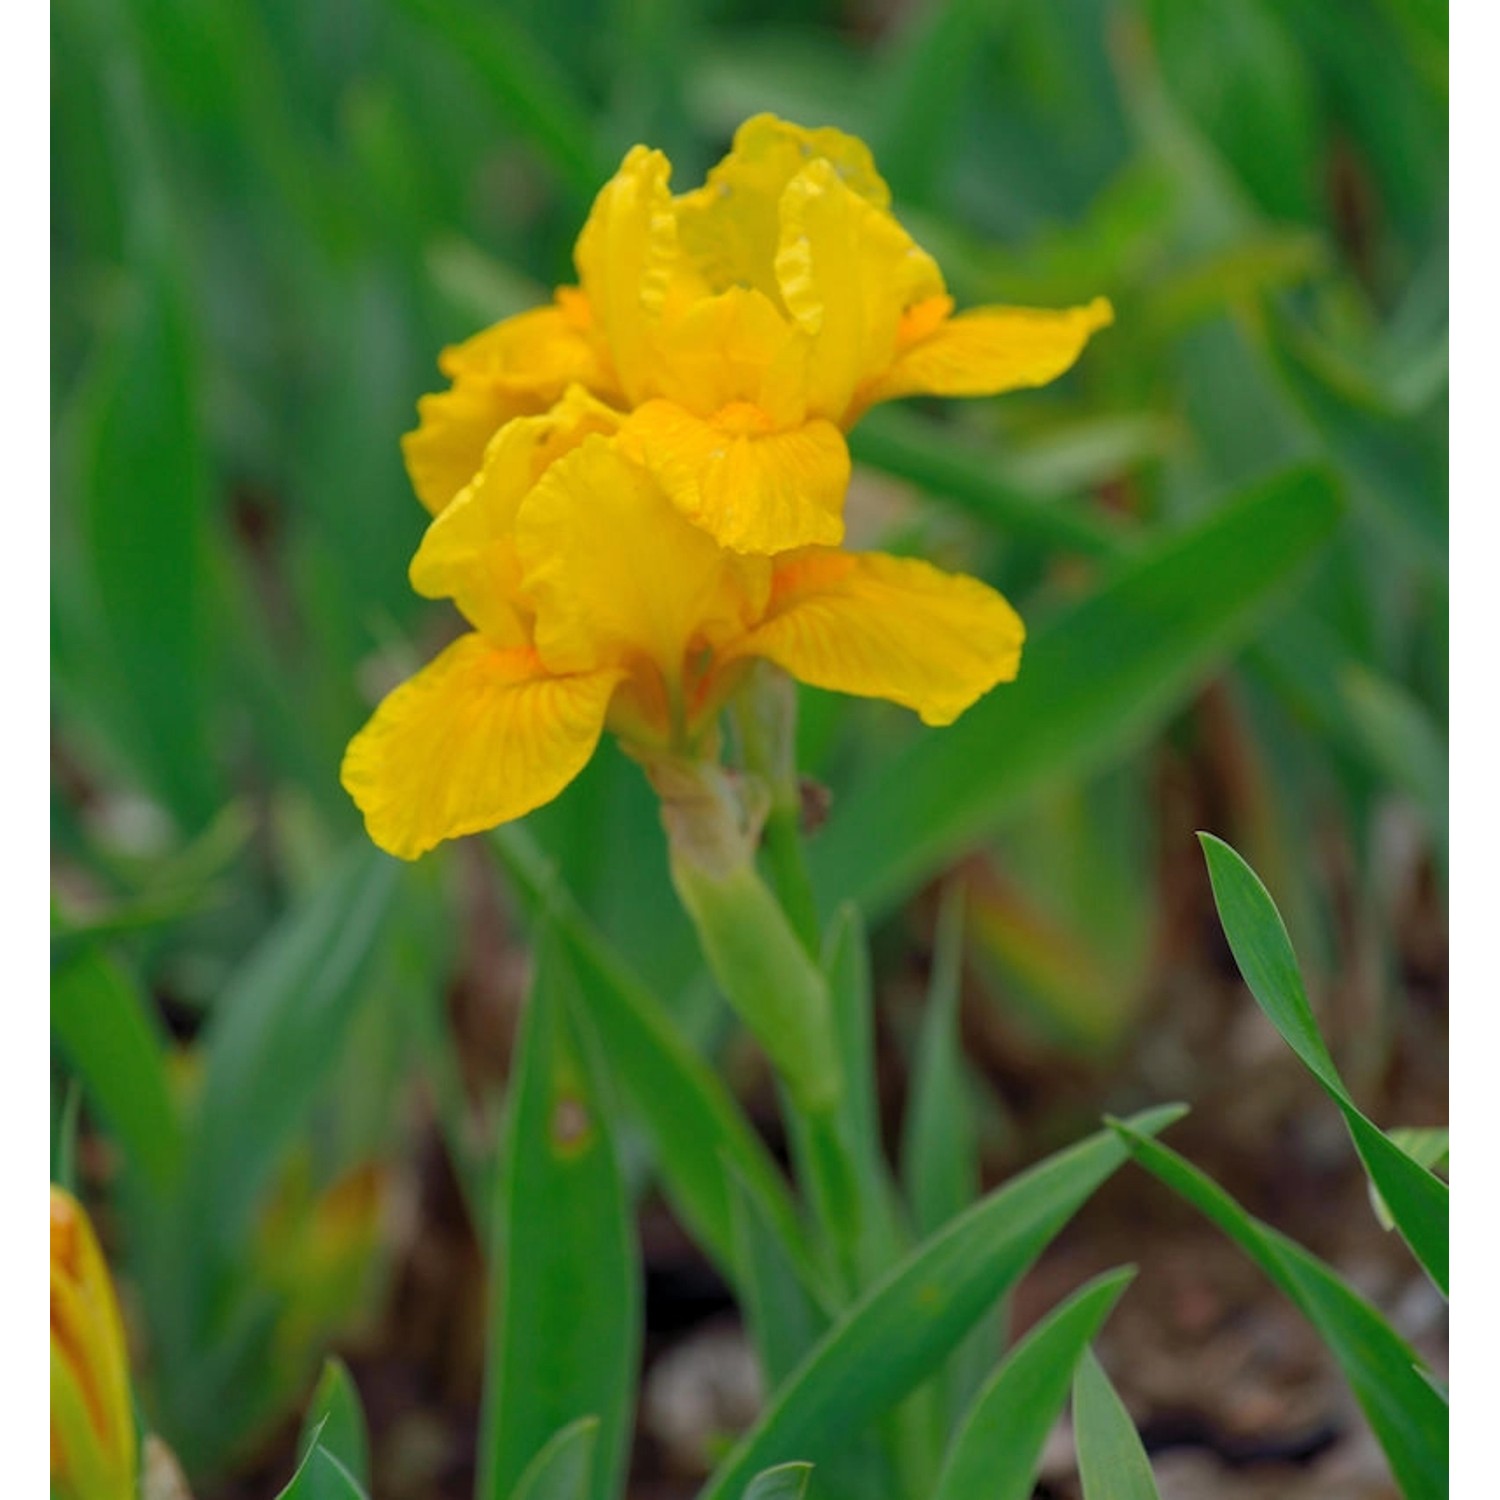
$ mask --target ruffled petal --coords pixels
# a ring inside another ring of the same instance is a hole
[[[841,692],[887,699],[914,710],[930,725],[949,724],[991,687],[1016,676],[1025,631],[1018,615],[1001,595],[975,578],[944,573],[924,561],[875,553],[857,554],[818,549],[776,563],[772,598],[766,619],[728,654],[766,657],[809,685]]]
[[[340,780],[364,815],[370,839],[397,858],[414,859],[444,840],[483,830],[519,817],[553,799],[588,764],[602,732],[609,701],[621,674],[608,670],[562,677],[548,673],[532,649],[498,650],[478,634],[459,638],[418,674],[388,695],[346,750]]]
[[[785,431],[771,431],[768,418],[758,408],[736,403],[704,421],[670,402],[649,402],[632,415],[622,433],[621,446],[651,471],[680,513],[724,547],[743,553],[768,555],[815,544],[837,545],[843,538],[842,511],[850,474],[850,460],[843,435],[833,424],[819,419]]]
[[[535,643],[543,659],[556,671],[582,671],[608,664],[654,663],[671,690],[682,681],[690,650],[740,633],[763,606],[769,589],[769,562],[726,552],[705,532],[680,515],[652,475],[609,440],[595,436],[548,469],[523,502],[516,526],[525,595],[535,608]]]
[[[608,349],[628,404],[637,404],[648,391],[654,366],[656,326],[669,303],[693,301],[692,290],[681,285],[684,269],[678,249],[677,228],[669,192],[670,162],[662,153],[638,145],[628,153],[615,177],[599,192],[575,247],[575,262],[583,289]]]
[[[419,427],[402,438],[402,449],[413,486],[421,502],[438,515],[478,473],[490,438],[510,420],[546,411],[574,383],[607,398],[614,393],[616,380],[593,332],[588,302],[574,288],[562,288],[555,303],[502,321],[461,343],[443,350],[438,367],[455,382],[449,390],[418,399]]]
[[[805,406],[803,387],[809,343],[762,292],[739,287],[669,310],[655,330],[651,393],[704,417],[735,401],[775,406],[780,426],[801,420]]]
[[[737,285],[754,288],[776,301],[780,297],[773,263],[778,248],[780,201],[787,184],[812,160],[825,160],[852,191],[881,210],[889,207],[890,192],[879,175],[868,147],[856,138],[832,128],[807,129],[763,113],[744,122],[737,130],[730,153],[710,171],[704,186],[675,198],[681,245],[711,289],[721,291]]]
[[[520,597],[520,565],[515,542],[515,523],[520,503],[547,467],[592,434],[615,432],[622,418],[576,385],[548,413],[511,421],[491,439],[479,474],[430,524],[409,569],[412,587],[429,598],[451,597],[468,620],[498,646],[530,644],[530,613]]]
[[[1059,377],[1076,361],[1092,334],[1114,321],[1111,305],[1105,298],[1097,298],[1088,305],[1061,310],[994,307],[979,308],[936,321],[936,326],[906,341],[887,371],[870,384],[860,405],[913,394],[948,396],[992,395],[1015,389],[1044,385]],[[914,321],[923,317],[925,309],[918,307],[908,317]]]
[[[910,238],[894,217],[848,188],[831,163],[815,160],[792,179],[782,196],[776,270],[784,306],[814,343],[808,371],[808,411],[841,423],[857,390],[888,367],[896,353],[903,312],[912,305],[945,293],[937,263]]]
[[[515,389],[562,392],[569,384],[581,384],[600,393],[607,393],[613,382],[588,298],[576,287],[560,287],[551,304],[504,319],[439,354],[439,369],[452,379],[469,378],[490,380]]]
[[[401,445],[409,477],[420,502],[436,516],[474,479],[482,464],[487,444],[499,429],[515,418],[544,410],[547,402],[539,393],[510,391],[482,379],[461,379],[447,391],[423,396],[417,401],[419,428],[402,436]]]

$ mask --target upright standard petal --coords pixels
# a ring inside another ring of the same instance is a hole
[[[815,544],[835,545],[843,539],[842,511],[850,474],[850,461],[843,433],[829,421],[816,419],[784,431],[774,431],[764,411],[747,403],[733,403],[704,420],[667,401],[654,401],[639,408],[622,428],[621,445],[651,471],[680,513],[723,546],[740,553],[768,555]]]
[[[726,654],[764,656],[810,685],[845,693],[884,698],[915,710],[928,725],[947,725],[998,682],[1015,678],[1025,631],[1018,615],[1001,595],[975,578],[945,573],[918,559],[817,549],[777,562],[770,606],[764,621]]]
[[[852,191],[881,210],[889,206],[890,194],[865,143],[832,127],[808,129],[763,113],[745,121],[736,132],[731,152],[710,171],[704,185],[674,199],[682,248],[715,292],[735,286],[754,288],[776,301],[781,296],[773,266],[779,242],[781,197],[788,183],[812,160],[825,160]]]
[[[607,345],[627,404],[633,405],[648,395],[654,363],[657,325],[670,300],[693,300],[680,284],[685,269],[678,251],[677,228],[668,187],[671,165],[663,154],[638,145],[628,153],[615,177],[600,191],[575,247],[575,262],[583,289]]]
[[[403,453],[417,497],[436,515],[478,474],[489,439],[512,418],[544,412],[574,383],[607,397],[614,392],[615,378],[592,327],[587,301],[574,289],[562,288],[555,303],[505,320],[440,354],[438,367],[455,382],[448,391],[425,396],[418,400],[419,427],[402,438]]]
[[[764,605],[771,575],[768,560],[729,553],[677,512],[656,479],[609,440],[593,436],[546,472],[523,503],[516,525],[525,594],[535,608],[535,642],[543,659],[554,671],[581,671],[607,664],[654,665],[673,692],[682,679],[689,651],[741,633]]]
[[[941,274],[934,260],[913,241],[894,217],[849,189],[830,162],[813,161],[790,182],[782,198],[776,272],[785,307],[812,341],[807,390],[809,412],[842,423],[858,388],[889,365],[896,353],[903,312],[915,304],[945,294]]]
[[[1092,334],[1113,322],[1113,309],[1105,298],[1096,298],[1087,305],[1060,310],[981,306],[950,318],[951,303],[945,298],[912,308],[904,321],[900,350],[886,371],[874,379],[861,394],[858,408],[905,395],[978,396],[1043,385],[1059,377],[1075,363]]]
[[[346,750],[340,780],[364,815],[370,839],[396,857],[413,860],[443,840],[487,829],[525,814],[553,799],[588,763],[601,735],[612,692],[622,674],[610,669],[568,676],[550,675],[531,648],[498,649],[476,633],[459,638],[418,674],[388,695]]]

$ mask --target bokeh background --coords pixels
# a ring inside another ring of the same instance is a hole
[[[940,259],[959,304],[1114,302],[1118,320],[1055,387],[993,400],[876,411],[857,432],[852,536],[985,575],[1020,607],[1047,675],[937,758],[899,709],[802,693],[803,767],[828,793],[812,854],[826,903],[857,886],[873,921],[883,1107],[895,1142],[940,891],[965,886],[964,1036],[992,1181],[1118,1109],[1178,1097],[1195,1107],[1175,1139],[1259,1212],[1339,1265],[1441,1366],[1445,1319],[1371,1215],[1339,1122],[1245,997],[1218,932],[1193,829],[1231,839],[1277,895],[1355,1096],[1387,1126],[1446,1120],[1447,12],[1436,0],[991,0],[690,5],[671,0],[57,0],[53,7],[53,1130],[98,1213],[124,1288],[147,1408],[209,1497],[274,1495],[320,1353],[344,1351],[372,1414],[379,1500],[468,1493],[481,1354],[482,1224],[529,941],[517,883],[480,839],[403,870],[369,851],[335,774],[343,746],[380,694],[456,632],[456,616],[411,594],[404,571],[424,525],[397,450],[443,345],[539,300],[561,279],[590,198],[634,141],[662,146],[690,187],[755,111],[855,130],[872,143],[908,228]],[[1172,1494],[1382,1496],[1381,1469],[1317,1343],[1229,1249],[1133,1173],[1093,1202],[1023,1290],[1021,1326],[1086,1272],[1130,1258],[1143,1274],[1104,1346]],[[654,808],[638,770],[608,747],[578,784],[525,828],[610,941],[723,1066],[773,1142],[781,1129],[763,1066],[728,1024],[670,895]],[[656,1197],[637,1152],[649,1324],[635,1493],[675,1497],[755,1399],[729,1295]],[[1173,562],[1177,544],[1297,463],[1328,476],[1343,502],[1335,531],[1311,546],[1294,521]],[[1115,570],[1160,555],[1159,594],[1110,595]]]

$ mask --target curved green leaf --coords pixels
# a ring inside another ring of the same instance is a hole
[[[1284,1235],[1246,1213],[1221,1187],[1175,1152],[1147,1138],[1129,1125],[1110,1122],[1141,1164],[1223,1230],[1308,1317],[1343,1370],[1408,1500],[1428,1500],[1448,1494],[1448,1414],[1446,1401],[1432,1383],[1420,1359],[1373,1307],[1346,1285],[1331,1269]]]
[[[1092,1280],[1052,1311],[1010,1352],[979,1393],[951,1445],[933,1500],[1030,1500],[1043,1447],[1065,1404],[1076,1363],[1135,1274],[1133,1268],[1124,1268]]]
[[[765,1412],[710,1479],[699,1500],[730,1500],[761,1468],[799,1456],[816,1463],[833,1454],[934,1371],[985,1311],[1017,1280],[1072,1214],[1119,1165],[1125,1151],[1104,1132],[1052,1157],[997,1190],[912,1253],[889,1276],[846,1312],[777,1392]],[[1182,1115],[1181,1106],[1168,1106],[1137,1117],[1141,1129],[1154,1133]]]
[[[325,1363],[304,1419],[299,1451],[306,1455],[318,1444],[338,1461],[357,1484],[367,1490],[370,1484],[369,1437],[360,1397],[349,1372],[341,1360],[331,1356]],[[325,1465],[315,1476],[317,1481],[311,1493],[332,1500],[342,1493]]]
[[[536,1455],[516,1486],[513,1500],[587,1500],[591,1493],[594,1459],[600,1424],[598,1417],[589,1416],[578,1419],[554,1435]]]
[[[813,1466],[806,1463],[790,1462],[767,1470],[756,1476],[744,1493],[744,1500],[804,1500]]]
[[[986,837],[1018,802],[1064,777],[1088,772],[1146,736],[1246,639],[1332,531],[1341,509],[1332,486],[1322,471],[1300,467],[1258,486],[1192,528],[1163,538],[1126,558],[1099,591],[1036,630],[1027,643],[1018,680],[993,691],[942,734],[921,735],[837,801],[829,826],[811,852],[814,883],[823,898],[855,898],[871,919],[883,913],[938,866]]]
[[[158,1192],[167,1188],[180,1166],[183,1150],[182,1127],[168,1086],[163,1043],[150,1018],[147,1001],[117,963],[96,949],[87,948],[61,965],[52,976],[51,1031],[88,1095],[90,1104],[112,1133],[131,1164],[139,1167],[150,1186]]]
[[[1085,1348],[1074,1377],[1073,1421],[1084,1500],[1160,1500],[1144,1447],[1128,1413],[1092,1351]]]
[[[1229,845],[1207,833],[1200,834],[1219,915],[1238,966],[1256,1000],[1281,1035],[1341,1111],[1357,1151],[1404,1239],[1434,1282],[1446,1295],[1448,1288],[1448,1186],[1399,1147],[1357,1108],[1345,1087],[1315,1021],[1286,929],[1272,898],[1251,867]]]
[[[512,1116],[496,1241],[489,1268],[498,1292],[494,1295],[480,1435],[478,1495],[485,1500],[507,1500],[532,1461],[562,1427],[583,1417],[598,1416],[598,1451],[589,1492],[594,1500],[610,1500],[623,1480],[630,1436],[640,1331],[640,1279],[634,1228],[595,1062],[574,1024],[578,987],[557,933],[544,922],[512,1087]]]

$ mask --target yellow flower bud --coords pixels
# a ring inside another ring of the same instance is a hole
[[[108,1269],[86,1213],[70,1194],[54,1186],[51,1191],[51,1481],[54,1500],[132,1500],[136,1493],[137,1452],[123,1326]]]

